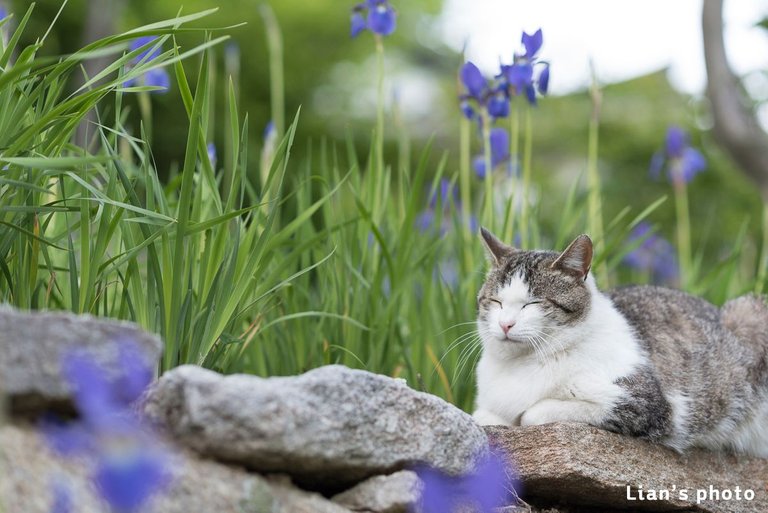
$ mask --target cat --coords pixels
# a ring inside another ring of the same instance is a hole
[[[477,367],[477,392],[475,420],[483,425],[525,426],[567,421],[587,423],[603,429],[663,444],[681,452],[694,446],[768,457],[768,308],[763,298],[751,294],[730,301],[720,308],[685,292],[656,286],[628,286],[605,293],[599,291],[590,270],[593,248],[589,237],[581,234],[561,254],[553,251],[524,251],[505,244],[484,228],[480,231],[492,264],[478,297],[478,330],[482,343],[482,354]]]

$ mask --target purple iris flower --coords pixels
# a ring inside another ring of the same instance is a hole
[[[139,62],[148,56],[147,61],[151,61],[159,56],[161,52],[161,48],[159,47],[150,46],[135,57],[135,62]],[[132,52],[153,42],[158,38],[155,36],[142,36],[132,41],[129,47]]]
[[[510,161],[510,152],[509,134],[505,129],[498,127],[491,129],[490,136],[491,160],[491,166],[492,170],[504,163]],[[473,163],[473,167],[478,177],[484,179],[487,174],[485,159],[483,155],[479,155],[474,158]]]
[[[69,486],[62,479],[57,479],[53,481],[52,487],[53,495],[52,505],[50,509],[50,513],[72,513],[74,510],[72,502],[72,492]]]
[[[463,114],[467,119],[474,119],[476,115],[476,109],[485,110],[491,118],[503,118],[508,116],[510,109],[508,93],[504,87],[493,87],[474,63],[468,61],[462,67],[459,74],[461,82],[466,92],[460,96],[461,103],[460,107]]]
[[[216,147],[214,143],[208,143],[207,148],[207,156],[212,168],[215,169],[217,162],[217,154]]]
[[[124,86],[128,87],[136,85],[155,87],[159,89],[152,90],[153,93],[166,93],[170,87],[170,77],[167,71],[162,68],[156,68],[150,70],[138,77],[125,81]],[[134,66],[140,63],[145,63],[151,61],[159,56],[161,52],[161,47],[155,48],[151,46],[144,50],[133,59]],[[142,36],[133,41],[130,46],[130,51],[135,51],[157,39],[156,36]]]
[[[442,178],[439,186],[429,197],[428,207],[418,214],[415,221],[415,225],[421,232],[427,232],[435,229],[439,229],[440,236],[446,235],[453,227],[455,216],[460,215],[462,207],[459,197],[459,193],[457,187],[450,180]],[[470,215],[470,229],[473,224],[477,225],[477,219]]]
[[[116,513],[131,513],[140,511],[147,498],[164,488],[170,480],[170,475],[167,469],[167,457],[160,452],[146,451],[132,451],[124,455],[109,455],[99,458],[93,478],[94,483],[102,496]]]
[[[457,511],[459,507],[472,507],[479,513],[491,513],[497,508],[510,504],[514,497],[512,493],[516,484],[506,463],[499,455],[490,454],[479,461],[473,472],[459,477],[446,475],[439,471],[427,467],[417,468],[416,471],[423,484],[422,492],[417,509],[422,513],[449,513]]]
[[[396,30],[396,12],[393,7],[389,4],[389,0],[367,0],[363,3],[358,4],[352,9],[350,31],[351,37],[355,37],[366,29],[377,35],[386,36],[390,35]]]
[[[66,424],[55,420],[45,420],[42,429],[51,448],[65,456],[84,456],[94,461],[93,482],[114,513],[131,513],[139,511],[148,498],[166,486],[170,480],[170,455],[142,421],[132,406],[141,396],[153,377],[153,370],[136,344],[129,340],[122,340],[115,346],[113,362],[116,372],[107,372],[100,362],[81,349],[64,354],[61,365],[62,374],[72,390],[73,397],[80,420]]]
[[[642,240],[639,246],[624,257],[623,262],[628,266],[641,272],[648,273],[653,283],[674,283],[678,276],[679,269],[675,249],[667,240],[653,232],[650,224],[646,222],[640,222],[633,230],[628,240],[629,244]]]
[[[522,54],[514,54],[512,65],[501,65],[501,72],[498,78],[502,80],[510,95],[518,95],[525,94],[526,98],[531,105],[536,105],[536,91],[543,95],[547,95],[550,76],[549,63],[538,60],[538,53],[543,43],[543,31],[539,28],[533,35],[523,32],[521,40],[526,52]],[[535,67],[543,67],[538,76],[535,76]]]
[[[0,20],[1,20],[7,17],[8,13],[5,7],[0,5]]]
[[[703,154],[691,146],[687,132],[676,126],[671,126],[667,132],[664,151],[656,153],[652,159],[650,169],[651,175],[657,179],[666,162],[668,179],[676,186],[682,186],[688,183],[699,173],[706,169],[707,163]]]

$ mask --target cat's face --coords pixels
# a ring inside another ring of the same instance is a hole
[[[560,340],[563,332],[578,325],[589,312],[591,301],[591,291],[587,282],[592,253],[592,244],[588,237],[580,236],[562,253],[547,251],[521,251],[504,244],[483,228],[482,232],[492,263],[492,267],[478,296],[478,327],[481,337],[485,342],[515,345],[523,349],[550,351],[553,340]]]

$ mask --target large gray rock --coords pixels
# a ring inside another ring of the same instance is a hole
[[[389,475],[377,476],[367,479],[352,488],[333,497],[333,501],[355,512],[376,513],[407,513],[414,510],[419,499],[423,485],[414,471],[402,470]]]
[[[412,390],[401,380],[335,365],[318,368],[296,377],[261,378],[247,375],[224,376],[195,366],[183,366],[166,373],[149,392],[145,408],[148,417],[167,429],[176,440],[208,457],[241,464],[258,471],[287,473],[306,486],[327,490],[342,489],[373,475],[393,472],[418,463],[425,463],[452,474],[463,473],[472,467],[475,457],[487,450],[487,439],[483,430],[465,413],[435,396]]]
[[[521,428],[486,427],[492,445],[501,449],[518,468],[523,488],[523,499],[534,504],[566,504],[568,510],[589,511],[601,509],[612,511],[680,511],[716,513],[760,513],[768,511],[768,460],[695,450],[682,455],[662,446],[604,431],[584,424],[557,423]],[[639,500],[641,486],[646,499],[651,491],[670,490],[670,499]],[[743,497],[746,490],[755,492],[752,501]],[[718,490],[721,496],[714,501],[710,490]],[[722,494],[726,490],[730,490],[731,500],[724,500]],[[742,495],[741,501],[735,498],[736,487],[740,488]],[[688,499],[681,498],[681,490],[688,491]],[[707,496],[697,502],[697,493],[703,493]],[[628,492],[635,500],[628,500]]]
[[[142,350],[148,362],[156,362],[159,358],[162,344],[159,338],[143,331],[132,323],[95,318],[87,315],[80,316],[62,312],[24,312],[0,305],[0,396],[5,395],[13,413],[36,413],[49,408],[69,408],[70,391],[60,374],[60,359],[62,354],[74,348],[83,348],[108,369],[115,367],[116,345],[108,342],[131,340]]]
[[[242,469],[200,459],[193,454],[181,452],[176,455],[173,465],[174,478],[167,490],[153,498],[141,509],[143,513],[351,513],[347,510],[317,494],[300,491],[285,477],[266,477],[247,473]],[[85,460],[64,459],[50,453],[36,432],[27,426],[7,425],[0,428],[0,511],[11,513],[50,513],[52,509],[54,483],[58,482],[69,490],[74,511],[81,513],[103,513],[109,510],[101,502],[89,480],[90,466]]]

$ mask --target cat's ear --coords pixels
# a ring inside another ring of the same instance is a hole
[[[562,253],[555,261],[552,265],[552,269],[559,269],[578,276],[585,280],[590,269],[593,255],[593,247],[591,239],[587,235],[583,234],[577,237]]]
[[[493,264],[493,265],[498,266],[504,258],[516,251],[512,246],[505,244],[489,231],[482,226],[479,230],[488,253],[489,258]]]

